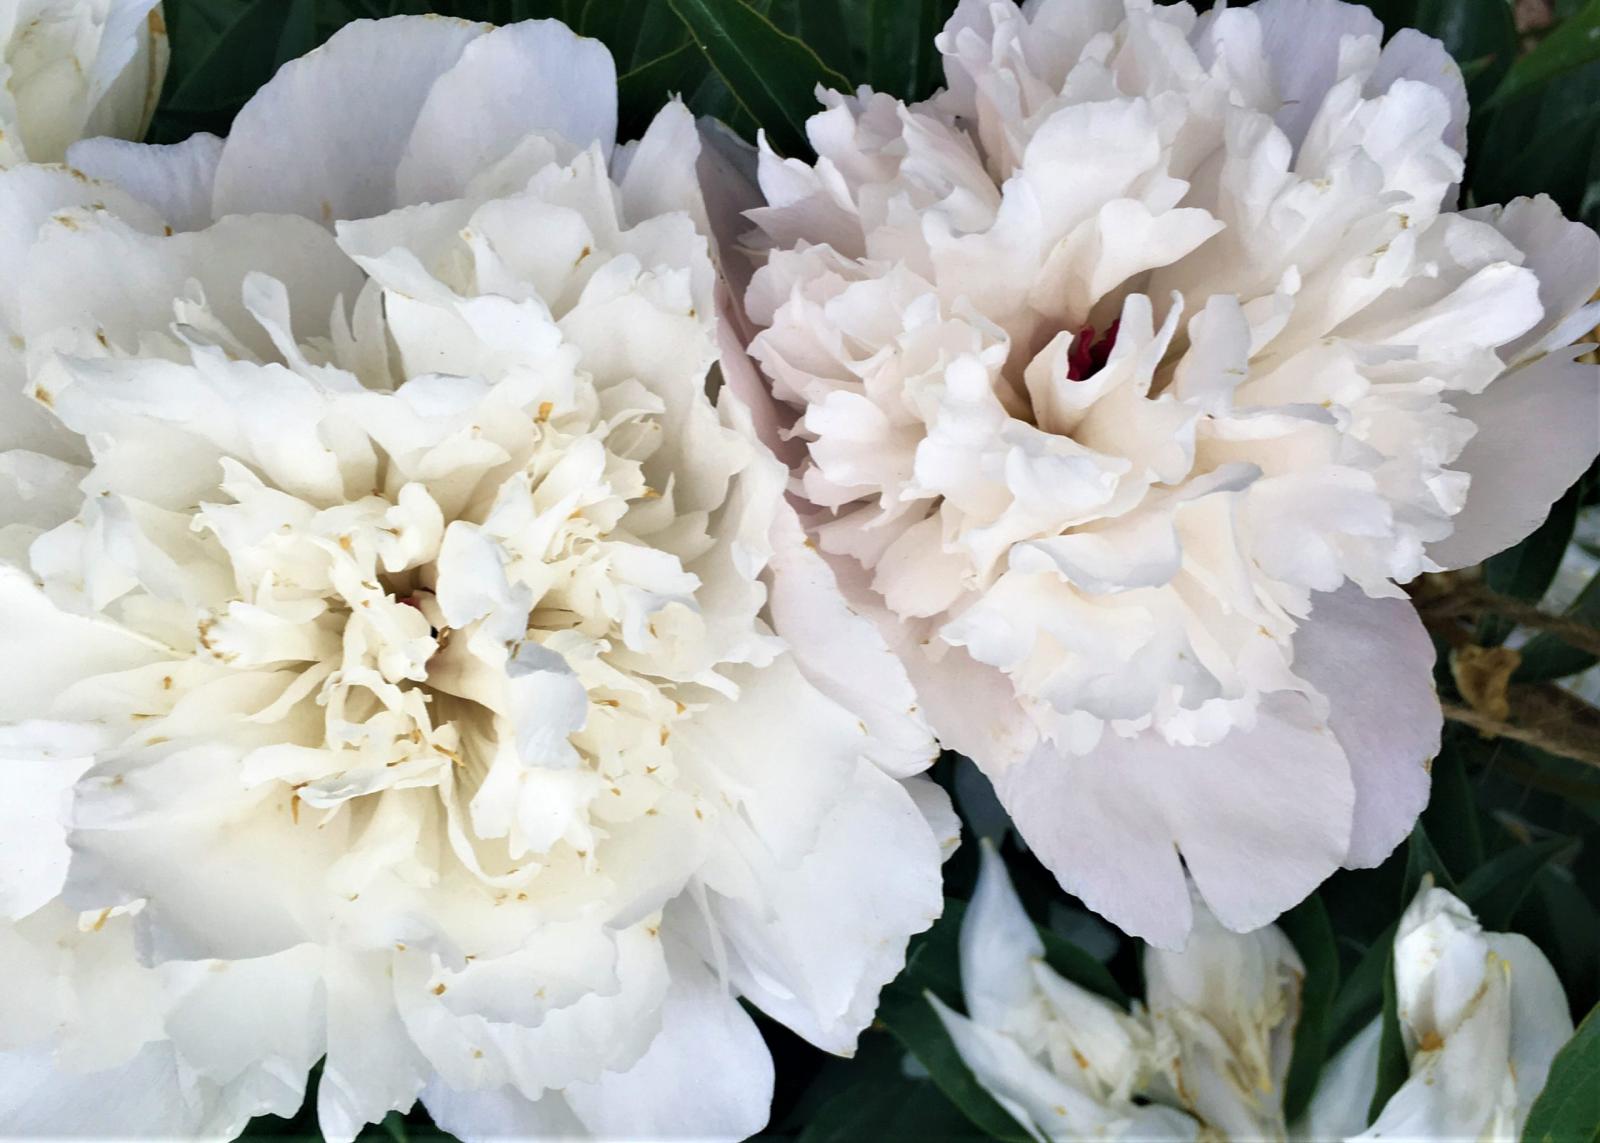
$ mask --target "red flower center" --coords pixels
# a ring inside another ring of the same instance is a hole
[[[1097,339],[1094,326],[1086,326],[1076,334],[1068,351],[1067,379],[1071,381],[1083,381],[1104,367],[1115,345],[1120,321],[1112,322],[1103,335]]]

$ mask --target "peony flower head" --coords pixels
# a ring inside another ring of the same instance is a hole
[[[1388,41],[1367,9],[1333,0],[1269,0],[1207,12],[1142,0],[963,0],[939,38],[948,88],[916,105],[873,92],[828,93],[808,126],[816,163],[761,153],[754,246],[765,255],[745,298],[757,357],[778,403],[769,435],[785,438],[813,535],[853,595],[896,645],[942,740],[986,770],[1029,843],[1068,889],[1131,933],[1176,947],[1192,924],[1186,872],[1224,926],[1242,932],[1264,925],[1339,867],[1376,865],[1405,836],[1424,801],[1441,722],[1431,683],[1432,647],[1398,585],[1427,570],[1470,564],[1526,535],[1600,448],[1600,371],[1575,361],[1574,338],[1595,323],[1600,241],[1544,198],[1456,213],[1467,107],[1461,77],[1441,44],[1408,30]]]
[[[143,134],[155,110],[168,64],[167,38],[159,0],[0,0],[0,168],[24,161],[61,162],[69,145],[85,137],[103,135],[134,140]]]
[[[1522,934],[1485,932],[1468,906],[1446,890],[1429,885],[1419,892],[1399,921],[1392,954],[1397,1013],[1410,1075],[1368,1126],[1366,1114],[1376,1088],[1381,1026],[1376,1019],[1329,1062],[1302,1128],[1304,1138],[1411,1138],[1519,1140],[1532,1104],[1544,1085],[1555,1055],[1574,1032],[1564,989],[1545,955]]]
[[[939,914],[941,849],[956,827],[938,789],[915,777],[935,752],[903,673],[873,629],[846,609],[782,497],[784,475],[718,377],[717,279],[696,172],[698,128],[680,103],[667,106],[637,143],[615,146],[615,71],[605,48],[549,21],[499,28],[426,17],[357,23],[279,73],[240,113],[231,135],[154,148],[99,139],[72,149],[76,171],[22,165],[0,174],[9,278],[0,286],[0,433],[0,779],[5,782],[0,1118],[23,1132],[234,1134],[255,1113],[292,1114],[319,1057],[321,1130],[338,1140],[420,1097],[441,1127],[462,1136],[744,1137],[765,1122],[772,1062],[740,996],[826,1050],[848,1052],[915,933]]]

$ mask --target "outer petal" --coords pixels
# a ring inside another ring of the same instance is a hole
[[[863,720],[873,744],[872,759],[893,776],[903,777],[923,771],[938,755],[938,746],[918,706],[916,694],[901,663],[891,654],[878,631],[869,620],[851,610],[837,589],[831,568],[815,550],[808,546],[792,509],[782,504],[774,527],[773,580],[768,603],[776,632],[789,641],[800,669],[815,687]]]
[[[918,807],[900,784],[863,761],[832,814],[826,819],[810,853],[794,865],[780,866],[748,844],[739,853],[754,884],[748,898],[710,894],[707,943],[724,942],[729,976],[741,994],[821,1048],[848,1055],[876,1008],[878,992],[902,969],[909,936],[928,927],[942,910],[939,845]],[[719,956],[713,948],[700,949],[714,963]]]
[[[103,137],[78,142],[68,151],[68,163],[94,178],[112,181],[149,207],[178,231],[201,230],[212,222],[212,201],[217,166],[222,154],[224,139],[202,131],[179,143],[168,145],[146,145]]]
[[[1519,1124],[1523,1123],[1534,1101],[1544,1087],[1554,1057],[1572,1036],[1574,1029],[1569,1004],[1560,980],[1548,959],[1528,938],[1516,933],[1486,934],[1487,946],[1508,966],[1511,982],[1510,1000],[1511,1010],[1510,1055],[1517,1088]]]
[[[1446,569],[1470,566],[1520,541],[1542,523],[1554,501],[1584,472],[1600,448],[1600,367],[1574,360],[1586,346],[1553,351],[1536,362],[1503,375],[1481,393],[1456,398],[1457,409],[1478,426],[1478,431],[1452,466],[1472,475],[1465,508],[1455,518],[1455,530],[1449,537],[1429,546],[1428,555]]]
[[[1402,28],[1385,44],[1376,69],[1367,84],[1368,94],[1386,91],[1396,79],[1411,79],[1430,84],[1442,92],[1450,102],[1451,119],[1444,136],[1445,142],[1463,155],[1467,149],[1466,128],[1469,107],[1465,83],[1459,67],[1441,42],[1412,28]]]
[[[487,1091],[456,1091],[435,1080],[423,1091],[421,1099],[435,1124],[451,1135],[466,1141],[497,1139],[566,1139],[583,1136],[585,1127],[558,1093],[548,1093],[538,1100],[530,1100],[509,1086]]]
[[[1560,349],[1600,322],[1600,303],[1590,304],[1600,286],[1600,237],[1590,227],[1564,218],[1558,205],[1545,195],[1518,199],[1503,206],[1491,206],[1465,212],[1465,216],[1489,223],[1524,253],[1524,266],[1537,274],[1543,317],[1531,330],[1499,350],[1504,361],[1518,363],[1542,349]]]
[[[451,19],[397,18],[375,22],[359,21],[340,30],[321,49],[284,66],[245,106],[235,120],[216,171],[214,215],[268,211],[298,214],[330,225],[336,219],[371,217],[394,208],[396,170],[433,83],[456,63],[467,44],[484,32],[484,26]]]
[[[1383,25],[1367,8],[1338,0],[1259,0],[1248,8],[1261,22],[1264,49],[1272,63],[1282,105],[1275,117],[1278,125],[1297,147],[1302,140],[1329,90],[1336,81],[1340,40],[1345,36],[1383,38]]]
[[[146,1044],[129,1063],[105,1071],[77,1074],[60,1070],[49,1051],[0,1054],[0,1118],[8,1135],[18,1138],[73,1137],[111,1139],[128,1136],[133,1125],[142,1137],[191,1138],[202,1129],[202,1092],[170,1042],[157,1041]]]
[[[727,989],[692,952],[668,948],[672,983],[662,1010],[662,1029],[644,1055],[624,1073],[608,1072],[595,1082],[570,1085],[562,1094],[592,1135],[599,1138],[649,1138],[744,1139],[760,1131],[768,1119],[774,1084],[773,1060],[756,1026]]]
[[[995,847],[986,840],[981,844],[980,873],[976,889],[963,920],[960,937],[961,976],[966,1010],[977,1023],[994,1028],[1015,1027],[1011,1017],[1033,1000],[1037,993],[1030,963],[1044,954],[1043,943],[1021,903]]]
[[[1382,1029],[1381,1020],[1376,1018],[1342,1048],[1325,1066],[1306,1114],[1291,1130],[1291,1138],[1310,1140],[1328,1140],[1347,1139],[1362,1132],[1367,1124],[1367,1112],[1376,1089],[1377,1066]]]
[[[1044,746],[1000,776],[996,789],[1026,840],[1067,890],[1129,933],[1165,948],[1181,948],[1191,925],[1191,912],[1180,853],[1211,910],[1227,928],[1243,932],[1262,926],[1299,901],[1340,865],[1349,847],[1354,792],[1348,762],[1333,733],[1316,723],[1301,696],[1280,693],[1263,701],[1255,729],[1235,731],[1214,747],[1171,746],[1152,733],[1129,739],[1108,735],[1094,752],[1073,758]]]
[[[525,136],[552,131],[580,150],[597,141],[608,155],[616,133],[616,73],[609,51],[597,40],[579,36],[557,20],[523,21],[488,32],[466,46],[458,61],[433,84],[418,112],[395,177],[396,205],[459,198],[473,176],[510,152]]]
[[[1370,867],[1381,863],[1409,832],[1427,800],[1430,788],[1429,766],[1439,747],[1443,721],[1433,683],[1434,647],[1414,608],[1406,600],[1369,598],[1351,584],[1337,592],[1315,595],[1312,614],[1295,635],[1295,670],[1330,700],[1329,724],[1348,759],[1356,797],[1349,851],[1342,862],[1348,867]]]

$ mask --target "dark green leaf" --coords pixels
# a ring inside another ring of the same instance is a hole
[[[1527,95],[1555,76],[1600,59],[1600,0],[1590,0],[1578,12],[1558,25],[1530,52],[1515,62],[1488,102],[1487,107],[1497,107]]]
[[[1466,751],[1458,748],[1456,736],[1446,737],[1432,768],[1432,793],[1420,820],[1446,869],[1465,871],[1475,869],[1484,860],[1484,849],[1475,794],[1466,771]]]
[[[1386,979],[1389,975],[1390,950],[1397,928],[1397,922],[1392,922],[1375,939],[1345,979],[1333,1004],[1329,1050],[1337,1050],[1362,1030],[1382,1006]]]
[[[877,1018],[904,1048],[917,1058],[942,1093],[976,1126],[990,1138],[1018,1143],[1027,1143],[1030,1137],[1026,1131],[978,1082],[961,1058],[938,1016],[925,994],[913,992],[898,981],[884,991]],[[948,1003],[953,997],[942,996]]]
[[[1409,1062],[1398,1017],[1397,992],[1393,969],[1392,943],[1388,954],[1384,959],[1382,990],[1383,997],[1379,1051],[1376,1068],[1376,1087],[1368,1109],[1367,1123],[1372,1123],[1384,1107],[1409,1076]]]
[[[619,134],[623,139],[638,137],[665,102],[673,96],[691,94],[705,77],[706,63],[703,53],[692,43],[685,43],[676,49],[620,76],[618,80]]]
[[[1313,1093],[1329,1050],[1329,1037],[1334,1001],[1339,985],[1339,964],[1333,929],[1326,910],[1319,897],[1313,896],[1281,917],[1278,923],[1295,947],[1304,965],[1305,975],[1301,996],[1301,1014],[1295,1030],[1292,1060],[1285,1085],[1284,1106],[1286,1118],[1292,1122],[1303,1112]]]
[[[805,43],[781,30],[743,0],[668,0],[743,110],[768,132],[775,145],[787,154],[808,154],[803,123],[816,107],[814,91],[817,85],[848,91],[846,78],[824,64]]]
[[[1415,897],[1430,875],[1434,884],[1453,893],[1458,893],[1454,879],[1432,843],[1424,824],[1419,821],[1409,838],[1408,845],[1406,875],[1399,908],[1404,909]]]
[[[1533,884],[1536,874],[1555,857],[1572,846],[1571,838],[1556,837],[1506,850],[1476,869],[1462,880],[1458,895],[1474,912],[1486,930],[1505,931]]]
[[[868,1079],[824,1103],[798,1136],[800,1143],[858,1143],[862,1140],[915,1139],[924,1140],[985,1139],[983,1134],[973,1130],[961,1113],[932,1083],[907,1079],[900,1075]]]
[[[1531,1108],[1522,1138],[1525,1143],[1570,1143],[1593,1140],[1600,1136],[1600,1010],[1594,1010],[1585,1018],[1573,1037],[1555,1057],[1545,1086]]]

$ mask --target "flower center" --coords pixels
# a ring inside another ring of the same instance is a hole
[[[1087,325],[1076,334],[1068,352],[1067,380],[1072,381],[1082,381],[1096,373],[1105,366],[1115,346],[1120,320],[1115,320],[1097,340],[1095,327]]]

